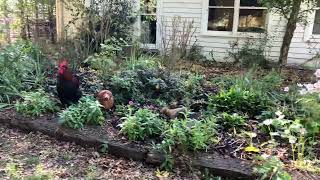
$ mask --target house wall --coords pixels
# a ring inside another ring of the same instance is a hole
[[[202,19],[206,20],[208,18],[203,16],[203,4],[205,0],[160,0],[158,7],[162,9],[158,13],[158,19],[165,19],[170,30],[170,22],[172,17],[179,16],[186,20],[193,20],[196,28],[194,41],[196,38],[198,43],[203,49],[203,53],[209,57],[210,57],[209,53],[212,52],[214,56],[215,60],[222,61],[230,60],[229,53],[227,53],[231,50],[230,43],[237,42],[241,45],[245,43],[246,39],[249,38],[255,41],[260,41],[261,36],[255,37],[257,36],[251,37],[244,33],[236,36],[218,36],[204,35],[201,31],[201,27]],[[299,24],[296,30],[290,47],[289,54],[288,63],[292,63],[299,64],[314,57],[320,50],[320,37],[310,35],[310,27]],[[282,40],[285,31],[286,21],[284,18],[276,14],[268,13],[267,23],[268,35],[268,42],[265,54],[269,59],[277,60],[280,54],[280,49],[282,44]],[[309,21],[313,21],[311,17]],[[164,33],[160,33],[162,37]]]
[[[61,41],[72,38],[77,34],[78,30],[81,26],[82,24],[82,20],[80,16],[79,16],[77,21],[73,23],[69,23],[74,20],[75,16],[72,14],[76,14],[75,13],[68,9],[66,4],[65,1],[66,0],[56,0],[56,23],[57,37],[58,41]],[[91,0],[85,0],[85,5],[88,6],[90,1]]]

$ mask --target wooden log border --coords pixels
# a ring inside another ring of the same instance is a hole
[[[165,158],[164,154],[157,152],[133,148],[125,144],[114,141],[107,141],[100,139],[96,137],[85,135],[78,130],[69,129],[61,127],[58,123],[54,121],[32,120],[26,120],[17,115],[14,118],[0,117],[0,124],[7,125],[10,127],[17,128],[29,132],[40,132],[47,135],[55,138],[59,140],[64,141],[73,142],[82,146],[98,148],[103,144],[107,144],[108,148],[108,153],[116,156],[134,160],[144,162],[148,164],[159,165],[163,162]],[[216,155],[205,155],[197,154],[190,163],[195,167],[201,169],[205,169],[209,170],[212,174],[233,179],[256,179],[252,169],[252,165],[248,162],[239,159],[227,158]]]

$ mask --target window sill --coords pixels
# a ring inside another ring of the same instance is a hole
[[[309,35],[305,34],[304,38],[304,42],[311,43],[316,41],[317,43],[320,38],[320,34],[313,34]]]
[[[240,32],[234,33],[230,32],[214,31],[204,31],[206,32],[201,32],[200,36],[206,37],[204,36],[213,37],[222,37],[239,38],[249,38],[258,39],[262,38],[267,34],[265,33],[258,33],[244,32]]]
[[[156,44],[143,44],[143,42],[140,46],[140,48],[144,49],[155,50],[157,49]]]
[[[320,38],[320,34],[312,34],[310,38],[313,39],[311,38],[319,39]]]

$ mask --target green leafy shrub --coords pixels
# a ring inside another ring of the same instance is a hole
[[[227,76],[219,77],[212,79],[213,84],[218,84],[221,89],[226,90],[230,89],[231,87],[236,86],[242,89],[247,90],[254,91],[259,94],[264,96],[269,95],[273,92],[278,91],[280,90],[283,80],[283,79],[279,73],[275,71],[271,71],[271,72],[263,76],[262,77],[257,75],[258,72],[254,69],[252,69],[243,75],[231,76]]]
[[[176,148],[183,151],[188,150],[203,150],[207,148],[209,144],[213,143],[215,141],[216,133],[216,118],[212,116],[206,119],[202,120],[195,120],[187,118],[188,119],[180,120],[176,119],[171,122],[163,133],[164,138],[160,147],[164,151],[169,154],[172,152],[173,148]]]
[[[46,80],[46,76],[45,72],[50,64],[44,57],[42,53],[39,48],[30,42],[26,41],[19,41],[7,46],[0,51],[0,72],[1,70],[0,79],[0,103],[10,103],[18,97],[19,97],[21,91],[28,91],[40,88],[45,84]]]
[[[236,42],[233,44],[231,44],[231,47],[232,51],[229,51],[229,55],[233,58],[234,58],[235,62],[245,67],[251,67],[256,66],[265,67],[268,65],[268,61],[264,55],[265,51],[266,41],[260,41],[257,43],[256,41],[252,41],[248,39],[243,46],[239,48],[239,44],[240,43]]]
[[[304,123],[306,127],[308,132],[313,135],[318,134],[320,131],[320,114],[319,110],[320,106],[320,99],[319,94],[315,93],[314,94],[310,94],[306,95],[301,98],[299,98],[299,102],[304,113],[303,115],[305,120],[302,122]]]
[[[159,67],[160,65],[160,60],[157,58],[152,56],[146,55],[137,56],[135,53],[137,52],[134,52],[131,56],[131,57],[127,59],[123,65],[122,64],[123,69],[129,70],[142,69],[155,69]]]
[[[220,112],[236,113],[245,114],[249,115],[251,117],[256,115],[260,115],[262,111],[266,110],[268,107],[268,100],[263,98],[253,91],[244,90],[240,88],[236,87],[232,87],[227,91],[221,91],[218,95],[214,95],[209,97],[209,110],[212,110]]]
[[[153,100],[154,99],[160,99],[169,102],[176,99],[182,98],[185,93],[182,87],[183,87],[180,76],[160,69],[137,69],[133,70],[126,70],[121,72],[117,74],[112,77],[110,82],[107,84],[113,93],[117,103],[120,104],[127,104],[128,101],[133,101],[141,103],[145,103]]]
[[[281,103],[280,92],[282,82],[282,78],[277,72],[273,71],[266,75],[260,78],[254,78],[254,71],[252,70],[242,76],[238,77],[228,77],[225,79],[217,79],[213,82],[220,84],[222,91],[217,95],[211,95],[209,98],[209,109],[213,109],[221,112],[236,113],[247,114],[250,116],[260,115],[262,112],[274,107]]]
[[[199,44],[195,43],[191,46],[191,47],[186,56],[187,60],[194,62],[206,63],[208,62],[206,57],[203,55],[202,50],[203,52],[203,47],[199,46]]]
[[[116,65],[112,59],[106,56],[102,55],[95,55],[88,57],[85,61],[85,63],[89,63],[91,68],[97,70],[102,77],[107,75],[111,73],[116,66]]]
[[[249,72],[242,76],[235,78],[234,82],[234,86],[235,85],[242,89],[254,91],[259,94],[264,96],[269,94],[275,91],[279,91],[281,87],[283,80],[281,76],[278,72],[274,71],[272,71],[269,73],[261,77],[256,77],[255,73],[258,73],[253,69],[249,71]]]
[[[204,75],[194,74],[189,74],[184,81],[183,84],[184,91],[186,92],[186,95],[190,97],[190,98],[200,96],[204,94],[203,83],[204,85],[205,79]]]
[[[221,116],[222,125],[227,128],[232,128],[242,126],[245,124],[246,120],[241,116],[235,113],[234,114],[222,113]]]
[[[133,113],[131,109],[129,113],[126,117],[122,118],[125,121],[120,125],[121,129],[121,132],[127,136],[130,140],[143,140],[148,137],[154,137],[161,134],[164,126],[164,120],[159,117],[159,115],[147,109],[140,109]]]
[[[81,21],[81,26],[76,26],[78,32],[72,39],[71,43],[69,44],[71,53],[67,53],[73,56],[71,58],[81,60],[86,58],[90,55],[94,53],[100,52],[104,50],[103,44],[106,45],[112,44],[116,45],[120,45],[118,40],[122,39],[128,42],[132,40],[132,34],[133,30],[132,26],[135,20],[134,10],[134,6],[133,2],[125,0],[115,0],[111,3],[107,0],[99,0],[95,1],[92,1],[88,7],[85,7],[83,1],[65,1],[66,6],[70,12],[72,12],[73,17],[69,24],[78,24],[77,21]],[[104,4],[103,10],[101,10],[101,4]],[[81,18],[76,15],[81,13]]]
[[[254,172],[258,175],[259,175],[261,180],[290,180],[292,179],[290,175],[283,169],[284,165],[279,159],[275,157],[271,157],[267,159],[260,157],[259,159],[263,162],[259,164],[254,168]]]
[[[39,116],[47,112],[55,112],[59,109],[55,101],[52,100],[48,94],[46,94],[43,90],[39,90],[35,92],[22,92],[22,100],[24,101],[18,101],[15,106],[16,106],[16,109],[18,112],[28,116]]]
[[[86,96],[81,98],[78,104],[76,104],[72,105],[65,110],[61,113],[59,114],[60,118],[60,119],[59,123],[63,125],[73,129],[77,129],[81,128],[86,124],[98,125],[102,125],[104,123],[105,119],[101,110],[101,106],[99,102],[94,99],[95,98],[88,96]]]

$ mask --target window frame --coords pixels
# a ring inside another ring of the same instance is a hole
[[[156,43],[154,44],[149,44],[141,43],[141,48],[146,49],[155,50],[159,46],[160,40],[160,33],[158,27],[159,27],[159,23],[158,19],[162,9],[162,0],[156,0],[156,13],[154,13],[148,14],[144,12],[137,15],[137,17],[136,21],[133,26],[134,28],[134,33],[133,31],[134,37],[134,38],[139,39],[141,35],[141,24],[142,26],[141,16],[146,15],[144,16],[149,15],[156,16],[157,20],[156,27],[157,25],[156,36]],[[139,12],[141,7],[140,5],[140,1],[142,0],[133,0],[133,1],[135,5],[135,9],[138,13]]]
[[[312,35],[316,36],[320,36],[320,32],[319,34],[313,34],[313,31],[316,18],[317,12],[318,11],[320,11],[320,7],[316,7],[315,9],[314,7],[314,17],[312,23]]]
[[[204,36],[216,36],[237,37],[248,37],[257,38],[261,37],[261,34],[265,34],[266,33],[252,32],[238,32],[239,24],[240,9],[264,10],[268,10],[268,8],[266,7],[260,7],[240,6],[240,0],[235,0],[233,8],[234,8],[233,24],[232,31],[216,31],[208,30],[208,23],[209,9],[212,8],[231,8],[228,6],[209,6],[209,1],[211,0],[203,0],[201,26],[201,35]],[[269,12],[267,12],[265,22],[265,26],[267,32],[268,28]]]
[[[316,7],[309,13],[308,18],[309,19],[310,17],[310,22],[305,26],[304,39],[305,42],[310,41],[312,39],[318,39],[320,38],[320,34],[313,34],[313,30],[315,22],[316,16],[316,11],[320,10],[320,7]]]

